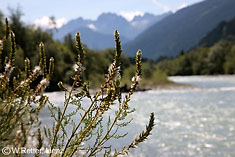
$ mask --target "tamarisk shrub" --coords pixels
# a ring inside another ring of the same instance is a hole
[[[2,148],[7,145],[22,147],[26,146],[28,137],[37,133],[37,149],[42,149],[49,148],[49,156],[72,156],[76,155],[91,156],[101,155],[108,156],[115,156],[128,154],[129,150],[136,147],[140,143],[144,141],[150,135],[154,125],[154,114],[151,113],[149,122],[145,130],[131,142],[128,146],[123,146],[122,150],[118,150],[107,144],[108,141],[126,137],[127,133],[123,134],[118,134],[120,129],[128,125],[132,120],[127,120],[127,116],[135,110],[129,104],[131,97],[139,84],[141,76],[141,52],[139,49],[136,55],[136,72],[132,79],[132,84],[128,93],[122,95],[120,86],[121,82],[120,68],[121,64],[120,58],[122,52],[120,38],[118,31],[114,32],[116,49],[113,62],[109,67],[103,83],[98,91],[92,95],[89,88],[89,83],[83,80],[85,54],[81,41],[79,32],[76,34],[75,41],[78,54],[75,68],[76,74],[72,77],[73,81],[71,88],[67,89],[61,81],[57,84],[65,94],[65,100],[62,106],[53,104],[47,96],[43,95],[44,89],[49,85],[49,81],[53,79],[54,59],[50,58],[48,67],[43,43],[39,44],[40,54],[40,62],[31,72],[30,61],[27,57],[25,60],[25,70],[21,72],[14,64],[16,49],[15,37],[6,19],[6,31],[5,36],[0,43],[0,65],[3,72],[0,75],[0,92],[1,96],[0,101],[0,147]],[[45,127],[42,133],[39,121],[39,113],[46,103],[51,115],[54,120],[52,127],[47,128]],[[32,86],[32,82],[39,78],[39,75],[41,79],[36,87]],[[71,112],[68,111],[69,105],[77,108]],[[2,54],[4,48],[9,49],[9,54]],[[89,100],[89,104],[83,102],[84,99]],[[53,152],[54,149],[59,149],[61,152]],[[34,156],[41,156],[37,152]],[[4,61],[1,60],[4,55]],[[19,152],[18,156],[22,155]]]

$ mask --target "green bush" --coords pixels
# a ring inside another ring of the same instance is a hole
[[[5,60],[0,60],[1,69],[2,73],[0,74],[1,80],[0,95],[1,93],[0,106],[0,149],[6,146],[19,147],[25,147],[29,141],[28,138],[37,134],[37,150],[48,148],[49,150],[60,149],[62,153],[50,151],[49,156],[69,156],[78,155],[93,156],[102,154],[105,156],[115,156],[127,154],[129,150],[145,140],[150,134],[154,125],[154,114],[151,113],[149,124],[146,126],[146,130],[136,137],[133,142],[126,146],[121,150],[113,150],[112,146],[105,145],[107,141],[124,137],[126,134],[122,135],[118,135],[118,130],[128,124],[132,121],[126,121],[126,117],[134,111],[129,105],[130,98],[139,84],[141,72],[141,51],[138,51],[136,57],[136,68],[130,89],[123,99],[120,89],[121,79],[120,69],[121,61],[121,47],[119,34],[115,30],[115,36],[116,48],[113,62],[108,68],[108,72],[105,77],[104,82],[93,97],[89,91],[89,83],[84,81],[85,61],[85,53],[82,46],[79,33],[76,34],[77,61],[74,67],[76,72],[74,72],[73,80],[71,88],[67,89],[62,82],[58,83],[59,88],[65,92],[65,99],[63,107],[56,106],[50,102],[49,98],[42,94],[51,79],[54,67],[54,59],[51,58],[48,65],[44,48],[44,44],[41,43],[39,47],[40,52],[39,59],[39,65],[34,67],[34,71],[31,71],[30,60],[26,57],[25,62],[24,71],[15,66],[16,47],[14,34],[10,29],[6,19],[6,24],[5,37],[1,40],[0,55]],[[46,104],[54,120],[53,124],[51,128],[45,128],[42,134],[38,115],[40,111]],[[107,112],[116,104],[117,110],[111,115]],[[69,53],[68,55],[61,58],[66,62],[72,61]],[[73,112],[68,113],[68,106],[77,106]],[[90,105],[82,104],[85,98],[90,99]],[[72,119],[79,116],[79,122],[75,123]],[[72,132],[65,131],[67,127],[72,127]],[[55,66],[55,72],[61,67]],[[90,141],[94,144],[91,145],[85,144]],[[37,152],[34,156],[41,156]],[[105,114],[109,114],[108,119],[106,118]],[[14,155],[21,156],[20,152]],[[57,49],[60,50],[59,44]]]
[[[45,104],[47,100],[47,97],[43,96],[42,93],[47,86],[51,78],[53,70],[54,64],[54,59],[51,57],[48,69],[45,58],[44,46],[41,42],[40,47],[40,61],[38,66],[35,66],[33,71],[30,70],[30,62],[28,58],[26,58],[24,63],[25,71],[20,71],[22,70],[15,66],[15,56],[17,56],[16,52],[16,48],[15,37],[14,33],[9,29],[8,23],[6,20],[6,34],[2,41],[0,39],[0,53],[1,57],[5,56],[4,60],[0,60],[1,69],[2,73],[0,75],[1,80],[0,81],[0,142],[0,148],[9,145],[20,147],[24,147],[26,145],[28,138],[32,134],[31,130],[39,125],[38,118],[38,114],[41,109]],[[7,46],[5,43],[11,43],[8,48],[9,52],[6,54],[2,54],[3,48]],[[40,77],[38,76],[42,73]],[[32,88],[32,83],[34,85]]]

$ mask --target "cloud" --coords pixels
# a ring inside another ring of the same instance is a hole
[[[39,18],[34,21],[34,24],[36,28],[39,27],[43,29],[47,29],[58,28],[62,27],[63,25],[67,23],[67,20],[65,18],[61,18],[54,21],[56,22],[53,22],[53,21],[50,17],[46,16],[42,16],[44,17]]]
[[[180,5],[177,9],[178,10],[182,9],[188,6],[188,4],[186,3],[184,3]]]
[[[157,7],[161,8],[164,12],[168,12],[171,11],[171,8],[164,4],[159,2],[158,0],[152,0],[152,1]]]
[[[88,24],[88,28],[89,28],[93,30],[97,30],[96,26],[93,24]]]
[[[65,18],[59,18],[61,19],[57,19],[56,22],[56,28],[60,28],[61,27],[65,24],[67,23],[67,19]]]
[[[132,19],[136,16],[142,16],[145,14],[143,12],[139,11],[128,11],[130,12],[124,11],[120,11],[119,14],[125,18],[125,19],[129,21],[134,20]]]

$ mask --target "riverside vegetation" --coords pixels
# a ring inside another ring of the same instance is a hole
[[[45,91],[55,91],[59,90],[57,83],[61,81],[66,85],[72,86],[73,81],[69,78],[76,74],[73,68],[76,61],[77,53],[73,37],[69,34],[65,37],[63,43],[53,40],[52,34],[44,31],[39,28],[24,24],[21,19],[22,14],[20,10],[13,10],[9,17],[9,21],[12,30],[16,36],[16,53],[15,57],[16,59],[15,63],[19,69],[24,70],[24,60],[27,56],[31,61],[32,67],[36,66],[36,64],[39,59],[38,49],[38,45],[42,42],[44,43],[44,46],[47,51],[48,58],[53,57],[55,61],[54,62],[55,67],[53,74],[53,76],[50,81],[50,86]],[[83,45],[83,47],[86,53],[86,56],[84,60],[84,65],[86,69],[83,74],[83,80],[89,80],[89,84],[92,89],[97,89],[103,81],[104,75],[106,74],[106,70],[113,61],[113,56],[115,53],[115,49],[108,49],[101,51],[92,50]],[[143,69],[142,82],[140,85],[140,88],[145,88],[144,85],[150,80],[156,84],[156,85],[160,84],[164,80],[167,84],[167,75],[156,69],[156,65],[150,60],[143,59],[142,65]],[[131,84],[131,79],[135,71],[135,62],[134,58],[129,58],[123,54],[121,54],[121,59],[122,65],[120,71],[122,78],[122,82],[121,86],[127,85],[129,90]],[[0,11],[0,34],[1,38],[4,34],[4,21],[4,16]],[[158,73],[158,77],[154,77],[153,73]],[[6,50],[3,50],[3,54],[7,54]]]
[[[234,32],[235,24],[235,18],[233,18],[222,22],[210,32],[200,41],[198,46],[187,53],[183,51],[177,56],[172,59],[165,59],[159,63],[158,62],[157,68],[165,72],[169,75],[200,75],[231,74],[235,74],[235,30]]]
[[[187,53],[181,52],[176,58],[170,59],[165,59],[158,63],[157,66],[158,69],[172,76],[177,75],[208,75],[229,74],[227,75],[235,74],[235,41],[230,41],[222,40],[217,42],[211,46],[200,46],[191,51]]]
[[[223,74],[235,74],[234,49],[234,18],[228,21],[224,21],[220,24],[202,40],[198,46],[188,52],[183,51],[173,58],[160,57],[157,61],[147,59],[143,59],[142,65],[143,69],[142,81],[139,88],[148,89],[162,87],[168,87],[176,84],[167,79],[167,75],[200,75]],[[29,25],[25,25],[21,20],[22,14],[20,10],[15,10],[11,9],[10,20],[11,28],[16,35],[17,52],[15,57],[16,59],[15,63],[19,69],[24,70],[24,60],[26,57],[30,59],[33,67],[35,66],[39,57],[37,45],[42,41],[47,52],[47,56],[55,59],[54,63],[56,68],[53,73],[53,76],[50,81],[50,85],[45,91],[54,91],[59,90],[57,84],[60,80],[66,85],[72,86],[72,80],[70,79],[75,73],[73,68],[76,61],[76,48],[72,37],[69,33],[65,38],[63,43],[53,40],[52,35],[49,33]],[[115,49],[108,49],[101,51],[92,50],[83,45],[84,49],[86,52],[86,57],[84,63],[86,69],[83,76],[83,80],[89,80],[89,84],[92,89],[98,88],[102,82],[107,69],[112,62],[112,57],[115,53]],[[127,85],[127,89],[129,89],[131,85],[131,79],[135,71],[135,63],[133,58],[129,58],[122,54],[121,59],[122,64],[120,72],[122,77],[121,87]],[[4,27],[4,16],[0,11],[0,28]],[[4,36],[4,30],[0,29],[0,36]],[[4,49],[2,54],[6,53]]]
[[[118,130],[132,122],[126,117],[135,110],[129,104],[132,95],[139,84],[142,71],[141,64],[141,51],[139,50],[136,55],[136,69],[131,81],[130,91],[123,96],[121,93],[121,76],[120,72],[121,62],[121,47],[119,34],[115,30],[115,39],[116,47],[113,62],[109,67],[103,83],[97,93],[93,96],[89,93],[89,83],[84,78],[84,71],[88,70],[85,66],[85,52],[82,46],[79,33],[76,34],[75,40],[77,52],[77,61],[74,67],[75,73],[72,79],[72,85],[70,89],[67,89],[62,82],[57,83],[60,89],[65,92],[65,99],[63,107],[54,105],[43,92],[47,87],[54,76],[53,73],[57,68],[52,57],[48,61],[45,52],[43,43],[39,43],[39,62],[32,70],[30,59],[25,58],[24,65],[24,70],[16,66],[17,58],[17,49],[15,36],[9,25],[6,19],[5,34],[0,44],[0,53],[1,57],[0,64],[1,68],[0,81],[1,86],[0,91],[0,149],[6,146],[17,147],[25,147],[30,145],[30,137],[37,137],[37,149],[42,149],[49,148],[50,150],[59,149],[63,152],[50,152],[49,156],[70,156],[77,155],[94,156],[103,154],[105,156],[115,156],[127,154],[131,148],[135,148],[140,143],[144,141],[150,135],[154,125],[154,114],[151,113],[149,122],[145,130],[128,145],[124,146],[122,150],[114,150],[111,145],[106,145],[107,141],[125,137],[127,133],[120,135]],[[41,129],[38,113],[47,105],[54,120],[52,127]],[[77,106],[73,112],[69,113],[67,111],[69,105]],[[83,104],[84,99],[90,100],[90,105]],[[78,122],[74,121],[73,117],[80,117]],[[22,155],[19,151],[15,156],[20,156]],[[72,128],[70,133],[66,128]],[[37,152],[34,156],[41,156]],[[78,91],[74,91],[75,87]],[[115,112],[110,111],[115,110]]]

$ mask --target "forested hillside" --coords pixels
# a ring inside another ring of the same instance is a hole
[[[214,44],[220,40],[224,40],[235,41],[235,17],[231,19],[226,21],[221,22],[219,25],[210,32],[209,32],[207,36],[202,39],[199,44],[200,45],[206,45],[210,46]]]
[[[172,59],[166,59],[158,63],[157,67],[161,70],[165,72],[169,75],[199,75],[222,74],[235,74],[235,18],[222,22],[205,37],[201,40],[199,45],[194,49],[186,53],[182,51],[176,58]]]
[[[220,23],[221,21],[233,18],[235,15],[235,0],[206,0],[204,1],[185,8],[165,18],[159,22],[155,24],[138,36],[132,41],[128,43],[124,46],[124,52],[129,56],[134,56],[135,51],[140,48],[144,52],[144,57],[149,58],[156,59],[161,56],[176,56],[182,50],[187,51],[191,48],[196,46],[203,37]]]

